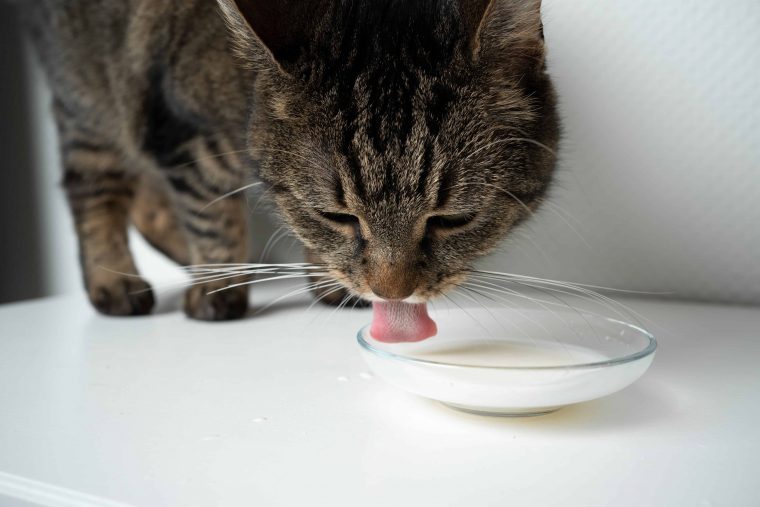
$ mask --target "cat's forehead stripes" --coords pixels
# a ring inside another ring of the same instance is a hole
[[[344,170],[354,192],[360,200],[429,194],[428,181],[440,179],[435,174],[435,141],[450,104],[455,98],[455,90],[442,77],[462,55],[462,28],[455,3],[434,0],[389,1],[381,8],[356,10],[348,3],[328,13],[331,23],[323,23],[315,35],[312,57],[308,60],[304,74],[313,89],[319,89],[335,105],[339,135],[339,150],[345,158]]]
[[[407,111],[391,111],[379,113],[370,121],[360,123],[349,126],[344,134],[349,141],[342,149],[347,161],[346,167],[350,173],[350,179],[357,195],[364,199],[376,200],[393,196],[397,197],[424,195],[428,194],[428,182],[435,167],[435,140],[425,122],[422,113],[411,108]]]
[[[391,196],[423,196],[438,192],[436,184],[441,180],[442,165],[438,159],[438,135],[448,113],[447,108],[457,94],[453,87],[442,83],[440,79],[421,74],[409,61],[404,68],[399,61],[394,73],[375,68],[358,78],[351,101],[340,110],[341,152],[346,157],[346,168],[356,194],[362,199],[379,199]]]

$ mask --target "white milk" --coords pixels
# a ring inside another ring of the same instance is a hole
[[[649,334],[637,327],[614,320],[572,312],[561,313],[543,310],[527,310],[516,313],[505,310],[497,312],[503,327],[488,312],[472,309],[466,313],[454,311],[434,314],[440,334],[422,342],[389,344],[372,341],[369,347],[362,346],[363,356],[376,376],[406,391],[470,411],[506,415],[527,415],[547,412],[565,405],[591,400],[613,393],[631,384],[647,370],[654,356],[654,342]],[[587,367],[591,363],[605,363],[594,367]],[[636,356],[647,349],[649,354]],[[473,320],[482,324],[475,327]]]
[[[431,344],[417,351],[406,351],[408,356],[419,359],[451,364],[475,366],[520,367],[530,367],[563,366],[604,361],[610,359],[600,353],[582,347],[545,342],[539,342],[533,344],[493,341],[484,341],[480,342],[442,344],[437,347]]]

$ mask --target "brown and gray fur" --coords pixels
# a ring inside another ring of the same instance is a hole
[[[217,0],[36,0],[25,7],[30,29],[50,79],[64,163],[64,182],[79,236],[85,284],[94,306],[105,314],[146,314],[154,302],[147,282],[118,273],[136,273],[125,235],[131,221],[154,245],[182,264],[246,262],[246,219],[240,195],[206,206],[210,201],[249,182],[253,174],[267,184],[282,215],[306,247],[309,259],[324,265],[348,292],[366,298],[425,300],[445,292],[462,279],[473,261],[487,253],[539,204],[551,180],[559,133],[553,89],[545,70],[540,0]],[[187,292],[185,310],[192,317],[212,320],[238,317],[245,312],[247,293],[241,288],[206,294],[230,281],[193,287]]]

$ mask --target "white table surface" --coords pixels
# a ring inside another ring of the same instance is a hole
[[[639,382],[616,395],[533,419],[490,418],[461,413],[392,388],[367,375],[354,338],[355,330],[370,319],[368,310],[335,312],[322,307],[306,311],[307,304],[287,303],[240,322],[209,324],[188,321],[180,312],[168,309],[146,318],[117,319],[97,316],[79,296],[0,306],[0,506],[274,506],[278,505],[445,506],[760,506],[760,309],[638,300],[625,301],[654,322],[660,346],[653,367]],[[255,291],[254,305],[262,305],[275,294],[267,289]]]

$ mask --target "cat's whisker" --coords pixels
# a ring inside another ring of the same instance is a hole
[[[584,314],[575,307],[575,306],[568,303],[563,299],[555,294],[554,295],[554,291],[548,289],[540,286],[531,285],[527,287],[533,288],[550,297],[569,308],[582,319],[586,324],[593,334],[599,338],[598,334],[598,330],[594,327],[591,324]],[[516,282],[519,284],[525,286],[520,282]]]
[[[471,136],[457,152],[457,157],[462,157],[460,158],[466,159],[468,153],[470,153],[472,148],[477,145],[484,141],[483,136],[476,134]]]
[[[244,268],[242,269],[271,268],[277,268],[286,269],[290,268],[297,269],[324,269],[325,266],[321,264],[297,263],[284,263],[280,264],[276,263],[259,263],[249,262],[251,263],[231,264],[199,264],[184,266],[184,269],[225,269],[229,268],[234,269]]]
[[[299,273],[289,272],[267,271],[260,272],[252,272],[248,273],[244,272],[231,273],[215,275],[201,276],[195,278],[189,283],[186,285],[191,286],[206,284],[212,284],[224,280],[236,278],[247,278],[251,279],[256,276],[264,274],[269,275],[293,275]]]
[[[172,168],[179,169],[186,167],[191,166],[200,162],[226,157],[230,155],[245,153],[249,151],[248,149],[242,149],[240,150],[235,150],[212,154],[213,155],[207,155],[195,158],[187,162],[182,163],[175,166]]]
[[[461,184],[455,185],[448,188],[465,188],[471,186],[482,186],[495,189],[505,194],[514,200],[524,209],[525,209],[530,216],[534,216],[534,211],[523,201],[510,191],[496,185],[485,182],[465,182]]]
[[[355,309],[358,304],[363,301],[364,301],[364,298],[359,295],[355,295],[354,300],[354,304],[352,305],[352,309]]]
[[[309,272],[313,273],[318,270],[296,269],[285,269],[277,267],[268,267],[266,268],[229,269],[213,270],[197,270],[186,272],[189,277],[195,281],[210,278],[217,276],[251,276],[265,274],[288,274],[305,273]]]
[[[287,247],[286,253],[288,254],[292,254],[292,251],[294,247],[303,243],[300,243],[300,238],[298,238],[292,231],[289,233],[290,239],[290,241]],[[288,236],[287,234],[286,237]]]
[[[605,303],[610,306],[617,307],[626,313],[626,319],[629,315],[638,325],[645,327],[643,323],[645,321],[653,325],[653,322],[634,310],[629,306],[622,303],[614,299],[594,291],[580,287],[573,289],[581,292],[600,301]],[[564,285],[559,284],[559,286],[564,287]]]
[[[610,302],[592,297],[590,294],[594,294],[603,298],[606,296],[592,292],[591,290],[589,294],[565,291],[552,287],[545,286],[541,287],[514,280],[509,280],[490,278],[488,280],[496,280],[504,282],[515,283],[534,289],[545,291],[555,291],[590,302],[610,310],[615,313],[624,321],[632,321],[642,327],[646,327],[641,321],[647,322],[651,326],[655,326],[661,329],[666,329],[659,324],[646,317],[627,306],[611,298],[606,298]],[[503,285],[492,283],[478,278],[477,282],[488,284],[490,288],[483,287],[483,290],[490,290],[496,292],[501,292],[507,290]],[[596,317],[603,319],[609,319],[611,315],[600,313],[585,307],[579,309],[583,314]],[[549,301],[543,300],[544,304],[554,305],[558,305]]]
[[[138,294],[154,290],[161,292],[173,289],[182,288],[184,289],[196,286],[214,284],[225,280],[252,276],[251,274],[241,273],[235,273],[231,274],[218,274],[194,278],[189,281],[185,280],[163,283],[154,287],[153,289],[149,288],[139,290],[131,292],[133,294]],[[252,283],[251,281],[247,281],[226,286],[217,290],[209,292],[209,294],[237,286]],[[275,280],[279,279],[272,277],[263,281]],[[288,277],[293,274],[287,273]],[[304,275],[308,277],[313,275]]]
[[[609,308],[618,308],[626,313],[615,312],[622,317],[626,319],[631,318],[639,324],[643,321],[651,322],[645,317],[626,305],[616,300],[595,291],[589,289],[584,286],[570,283],[543,279],[521,275],[523,281],[533,282],[555,287],[561,287],[577,292],[595,300],[599,303]]]
[[[571,307],[566,303],[562,304],[550,302],[529,296],[513,290],[498,286],[495,284],[487,284],[495,287],[490,290],[499,291],[499,290],[507,294],[511,294],[517,297],[529,300],[552,314],[556,318],[561,321],[578,336],[579,336],[578,332],[571,326],[569,322],[565,319],[556,311],[551,307],[554,306]],[[478,283],[474,285],[485,290],[489,290],[489,288]],[[558,340],[557,341],[564,349],[565,345]]]
[[[259,261],[261,263],[263,263],[269,252],[270,246],[281,231],[287,227],[286,225],[281,225],[271,234],[264,247],[260,256]]]
[[[322,266],[322,264],[317,264],[306,262],[273,263],[265,263],[244,262],[240,263],[213,263],[191,264],[183,266],[184,268],[205,267],[240,267],[238,266],[251,267],[288,266]]]
[[[534,238],[523,229],[520,229],[518,232],[520,233],[520,237],[524,238],[537,250],[546,262],[547,266],[552,264],[548,255],[546,252]]]
[[[284,295],[278,297],[254,313],[258,314],[267,310],[278,303],[288,298],[292,298],[311,291],[332,288],[333,286],[340,285],[339,283],[329,279],[310,283],[304,286],[300,286]]]
[[[273,270],[296,271],[304,271],[303,269],[291,270],[275,266],[269,267],[239,267],[217,268],[200,268],[184,271],[191,276],[203,276],[211,274],[242,273],[254,274],[275,271]]]
[[[470,275],[475,279],[483,283],[490,283],[485,280],[497,280],[503,282],[512,283],[535,289],[543,292],[548,290],[552,290],[558,292],[577,297],[583,300],[592,301],[596,303],[601,304],[598,300],[580,292],[570,292],[561,290],[546,284],[536,284],[517,279],[509,279],[479,275]],[[618,311],[618,309],[605,303],[603,306],[613,311],[623,318],[630,318],[630,315],[623,314]],[[499,288],[504,287],[499,284],[490,284]]]
[[[477,319],[469,312],[463,307],[456,302],[453,298],[446,294],[443,294],[443,296],[454,304],[480,327],[484,330],[489,334],[491,334],[484,324]],[[453,296],[455,293],[450,294]]]
[[[518,274],[484,270],[474,270],[468,270],[468,273],[493,275],[499,277],[527,279],[538,282],[564,284],[575,287],[594,289],[632,294],[649,295],[664,295],[673,294],[670,292],[643,291],[625,289],[565,281]]]
[[[247,190],[253,188],[262,184],[262,182],[255,182],[243,186],[231,191],[224,194],[214,199],[201,208],[200,208],[199,212],[203,212],[203,211],[217,203],[227,198],[239,193]]]
[[[472,152],[465,157],[464,161],[468,160],[477,154],[496,145],[513,142],[523,142],[535,145],[545,150],[557,159],[558,155],[557,151],[538,141],[530,138],[511,137],[509,138],[499,139],[485,145]]]
[[[306,157],[298,153],[288,150],[277,149],[256,147],[257,148],[253,148],[253,152],[271,152],[287,154],[293,156],[311,164],[314,164],[319,161],[312,158]],[[315,165],[316,168],[323,170],[327,172],[327,168],[326,170],[321,163],[320,165]],[[330,165],[328,163],[323,165]]]
[[[99,269],[115,274],[132,278],[142,278],[142,276],[136,273],[128,273],[115,270],[112,269],[102,265],[97,265],[96,268]],[[141,292],[145,292],[143,291],[138,291]]]
[[[516,297],[539,305],[547,311],[552,311],[546,306],[553,306],[565,308],[569,307],[568,302],[560,303],[537,298],[518,291],[513,289],[510,289],[501,285],[482,280],[464,282],[469,286],[478,288],[491,293],[502,294],[508,296]]]
[[[548,332],[545,326],[526,315],[515,306],[508,303],[503,298],[497,299],[476,289],[471,287],[468,284],[464,283],[457,287],[473,293],[477,296],[487,299],[496,303],[504,304],[518,313],[522,317]],[[510,318],[509,323],[517,329],[521,333],[531,339],[532,343],[536,343],[536,339],[521,326],[512,320]],[[484,309],[486,309],[491,316],[502,328],[506,330],[502,321],[495,317],[487,306],[481,302],[479,302]]]
[[[567,290],[563,290],[556,287],[529,283],[522,281],[515,281],[514,283],[527,287],[535,289],[545,293],[548,292],[554,292],[580,298],[586,301],[590,301],[599,304],[615,313],[619,317],[625,319],[631,318],[630,314],[620,311],[617,307],[603,301],[599,301],[598,299],[580,292],[574,292]]]
[[[260,275],[278,275],[291,276],[295,275],[314,276],[326,275],[328,272],[312,270],[306,270],[299,266],[294,269],[285,269],[275,266],[268,266],[263,268],[243,269],[229,269],[194,272],[189,273],[192,278],[188,286],[213,283],[219,281],[232,278],[247,277],[252,277]]]
[[[542,200],[542,206],[548,206],[554,208],[558,214],[561,214],[569,220],[572,220],[575,224],[579,226],[584,226],[583,222],[570,213],[567,209],[550,200]]]
[[[224,264],[220,263],[218,264],[205,264],[187,265],[180,268],[183,270],[189,272],[207,270],[220,272],[226,270],[251,269],[269,269],[273,268],[280,269],[294,269],[303,270],[312,269],[317,270],[319,269],[324,270],[326,266],[309,263],[240,263]]]
[[[314,300],[309,306],[306,310],[311,310],[315,305],[330,295],[341,290],[345,288],[342,283],[336,282],[337,286],[334,288],[326,291],[321,294],[316,298]]]
[[[255,276],[264,275],[293,274],[289,272],[280,273],[272,271],[265,272],[236,272],[214,273],[203,275],[197,275],[190,277],[190,279],[186,281],[178,282],[179,285],[183,285],[188,287],[205,284],[214,284],[220,281],[237,278],[242,279],[253,279]]]
[[[343,297],[341,301],[330,313],[325,320],[325,322],[329,321],[336,313],[338,311],[348,302],[354,297],[351,293],[347,291],[347,294]]]
[[[292,232],[287,225],[283,225],[272,236],[263,250],[261,256],[262,261],[266,258],[280,241],[286,237],[291,236],[292,238]]]
[[[212,290],[206,293],[208,295],[212,294],[237,287],[251,285],[273,281],[301,278],[306,278],[315,276],[315,274],[288,274],[279,276],[260,279],[237,283],[233,284],[220,288]]]
[[[613,305],[611,306],[609,302],[599,300],[590,296],[589,294],[569,292],[553,288],[553,290],[588,301],[591,301],[611,310],[625,320],[633,319],[637,321],[644,316],[640,315],[621,303],[611,299],[609,300],[618,305],[628,313],[623,313]],[[497,277],[480,277],[470,274],[471,277],[481,283],[491,286],[492,290],[499,290],[513,292],[502,285],[489,282],[486,280],[497,280],[503,282],[514,283],[540,290],[551,290],[553,287],[531,285],[527,282],[514,279],[508,279]],[[610,315],[605,315],[584,308],[582,312],[606,319]],[[557,304],[550,301],[542,301],[547,304]],[[568,306],[566,302],[562,306]],[[575,290],[582,290],[579,287]]]
[[[228,276],[251,275],[266,274],[275,272],[277,268],[270,269],[251,269],[245,270],[241,269],[239,270],[233,269],[219,270],[199,271],[187,272],[187,275],[194,281],[196,281],[217,276]]]
[[[474,297],[464,293],[459,293],[463,296],[474,302],[482,307],[497,324],[506,332],[506,328],[503,322],[499,320],[487,306],[481,301]],[[474,289],[467,287],[463,285],[460,285],[459,288],[466,290],[482,297],[488,298],[488,296],[485,296]],[[524,329],[519,331],[524,333]],[[515,326],[519,328],[520,330],[519,326]]]
[[[311,311],[324,299],[342,288],[342,284],[338,286],[326,291],[319,296],[314,299],[311,304],[307,307],[306,312],[313,312],[313,316],[305,326],[313,326],[317,321],[320,317],[324,316],[326,310],[328,309],[326,303],[321,306],[318,306],[314,312]]]
[[[467,182],[460,184],[451,186],[450,189],[455,188],[465,188],[469,186],[476,186],[478,185],[493,188],[505,194],[517,202],[521,207],[527,211],[530,216],[535,216],[535,212],[523,201],[510,191],[496,185],[484,182]],[[540,204],[556,215],[584,244],[588,249],[593,250],[593,248],[586,238],[578,230],[565,216],[556,209],[554,204],[549,201],[543,200]],[[531,238],[531,242],[535,243]]]
[[[586,239],[566,217],[553,207],[553,203],[545,200],[541,203],[545,208],[552,212],[579,238],[589,250],[593,250],[593,248],[589,242]]]
[[[235,278],[249,277],[253,274],[243,273],[226,273],[224,274],[216,274],[212,275],[200,276],[193,278],[188,282],[182,283],[179,285],[190,287],[198,285],[207,284],[212,284],[224,280]]]
[[[469,288],[471,290],[475,291],[491,300],[505,305],[516,312],[522,317],[548,333],[548,328],[538,321],[528,316],[515,304],[500,293],[494,292],[489,295],[483,294],[472,288],[469,282],[463,282],[460,286]]]
[[[258,274],[282,275],[288,278],[297,278],[293,275],[298,275],[298,277],[306,277],[326,275],[329,273],[302,273],[284,272],[280,273],[276,272],[267,272],[263,273],[242,273],[222,274],[205,277],[200,277],[187,281],[170,282],[156,287],[156,290],[164,291],[176,288],[187,288],[200,285],[207,285],[229,279],[244,277],[246,276],[251,277]],[[263,280],[249,280],[243,283],[234,284],[234,286],[249,284],[253,282],[266,281],[274,281],[280,279],[280,276],[274,276]],[[134,293],[146,292],[151,289],[143,289]],[[231,288],[233,284],[219,289],[220,290]]]
[[[272,191],[273,187],[271,184],[268,188],[265,188],[254,204],[253,208],[248,207],[251,214],[254,214],[258,210],[262,203],[267,198],[269,193]]]

